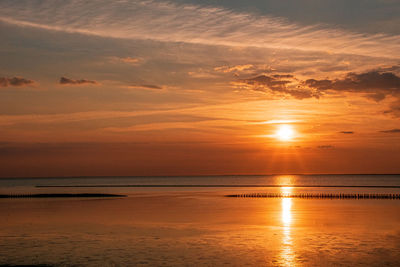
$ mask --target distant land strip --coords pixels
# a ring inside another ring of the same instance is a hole
[[[363,193],[300,193],[296,194],[274,193],[247,193],[243,194],[237,194],[227,195],[224,197],[241,198],[295,198],[316,199],[400,199],[400,194],[385,194]]]
[[[101,185],[36,185],[37,188],[84,188],[107,187],[239,187],[237,188],[246,187],[267,187],[265,188],[271,187],[275,188],[286,187],[312,187],[341,188],[400,188],[400,185],[228,185],[224,184],[214,185],[207,184],[189,185],[181,185],[183,184],[175,185],[161,184],[157,185],[143,184],[121,185],[106,185]]]
[[[54,193],[50,194],[0,194],[0,198],[94,198],[98,197],[102,198],[107,197],[126,197],[126,195],[113,194],[93,193],[78,193],[74,194],[64,193]]]

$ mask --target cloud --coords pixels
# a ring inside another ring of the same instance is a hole
[[[383,133],[400,133],[400,129],[393,129],[389,130],[383,130],[379,132]]]
[[[312,90],[306,89],[302,89],[297,86],[291,83],[295,82],[292,75],[275,75],[271,76],[261,75],[256,77],[247,79],[241,79],[233,84],[239,87],[244,85],[247,88],[255,91],[270,92],[273,94],[278,94],[289,95],[296,99],[301,99],[310,98],[314,97],[317,98],[320,96]]]
[[[255,67],[251,64],[245,64],[243,65],[229,66],[225,66],[215,67],[214,70],[216,71],[225,73],[234,72],[240,71],[247,70],[254,68]]]
[[[13,78],[5,77],[0,77],[0,87],[17,86],[25,86],[34,84],[34,81],[32,80],[27,79],[19,77],[11,77]]]
[[[145,85],[141,85],[139,86],[144,87],[150,89],[162,89],[162,87],[155,85],[147,84],[143,84]]]
[[[143,60],[139,58],[129,57],[109,57],[110,61],[115,62],[122,62],[128,64],[136,65],[140,63]]]
[[[181,42],[211,45],[217,45],[241,47],[258,47],[267,48],[294,49],[306,51],[319,51],[331,53],[364,55],[375,57],[400,58],[400,36],[383,34],[368,34],[356,33],[322,25],[302,25],[290,22],[282,18],[235,11],[218,7],[194,5],[157,1],[115,1],[101,0],[95,1],[73,0],[43,0],[38,3],[27,0],[2,0],[0,4],[0,20],[6,23],[22,26],[34,27],[43,29],[114,38],[152,40],[167,42]]]
[[[149,89],[160,90],[164,88],[162,87],[157,85],[149,84],[143,84],[139,85],[129,85],[121,86],[125,88],[138,89]]]
[[[219,76],[212,72],[204,69],[203,68],[199,68],[195,71],[190,71],[186,73],[191,77],[194,78],[204,79],[215,78],[219,77]]]
[[[389,107],[390,109],[389,110],[385,110],[384,113],[387,114],[391,115],[395,117],[400,117],[400,96],[395,102],[391,103],[390,107]]]
[[[393,103],[390,110],[384,113],[396,112],[400,107],[400,77],[392,72],[384,72],[376,70],[363,73],[355,73],[351,72],[346,74],[343,78],[335,79],[324,79],[320,80],[314,79],[301,80],[293,75],[289,74],[260,75],[252,78],[238,80],[232,83],[237,87],[242,87],[253,90],[258,91],[286,94],[298,99],[312,98],[313,97],[318,98],[329,92],[341,92],[362,93],[365,97],[378,102],[384,99],[388,96],[393,96],[397,101]]]
[[[131,64],[133,63],[137,63],[141,60],[137,58],[128,57],[124,57],[126,58],[120,58],[120,61],[127,63],[131,63]]]
[[[322,80],[309,79],[301,83],[306,87],[319,91],[321,95],[327,91],[363,93],[366,98],[371,99],[377,102],[381,101],[390,96],[394,97],[395,101],[391,104],[389,110],[384,111],[384,113],[393,115],[395,117],[400,117],[400,77],[392,72],[384,72],[378,70],[362,73],[348,73],[344,78],[332,80],[326,79]]]
[[[98,83],[98,82],[90,80],[83,79],[77,80],[70,79],[65,77],[61,77],[59,81],[60,84],[65,85],[77,85],[92,84],[97,85]]]
[[[354,132],[352,131],[341,131],[338,133],[347,134],[354,134]]]
[[[282,74],[284,75],[280,74],[274,74],[276,75],[272,75],[272,77],[280,79],[278,78],[294,78],[294,76],[290,74]]]
[[[283,90],[286,86],[288,84],[292,82],[288,80],[282,80],[278,78],[268,76],[264,75],[259,75],[261,76],[253,77],[255,78],[245,79],[241,80],[241,81],[251,85],[265,86],[272,90],[278,90],[276,91]]]
[[[308,79],[303,83],[310,88],[316,89],[320,91],[333,90],[338,91],[357,92],[361,92],[368,93],[368,97],[373,99],[379,101],[385,98],[387,94],[400,93],[400,77],[393,73],[389,72],[370,71],[365,73],[358,74],[354,73],[348,73],[343,79],[327,80],[322,80]]]

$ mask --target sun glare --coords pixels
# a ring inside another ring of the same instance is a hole
[[[281,124],[277,130],[276,133],[276,138],[282,141],[289,141],[293,139],[294,135],[294,131],[291,125],[285,124]]]

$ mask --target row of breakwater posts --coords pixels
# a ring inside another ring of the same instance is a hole
[[[96,198],[115,197],[126,197],[126,195],[113,194],[93,193],[51,193],[47,194],[0,194],[0,199],[3,198]]]
[[[245,193],[243,194],[238,194],[226,195],[226,197],[247,198],[293,198],[314,199],[400,199],[400,194],[368,193],[297,193],[293,194],[281,193]]]

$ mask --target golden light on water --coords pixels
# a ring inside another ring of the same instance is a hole
[[[281,140],[282,141],[289,141],[293,139],[295,132],[292,126],[288,124],[280,124],[278,128],[275,135],[277,139]]]
[[[292,214],[291,210],[292,204],[292,199],[288,197],[284,197],[283,199],[282,197],[282,222],[284,227],[290,227],[290,226],[292,219]],[[281,190],[282,195],[285,196],[289,196],[292,192],[293,188],[291,187],[282,187]]]
[[[290,198],[282,198],[282,219],[283,227],[290,227],[290,226],[292,219],[291,209],[292,203],[292,199]]]
[[[287,197],[283,197],[281,201],[281,211],[282,233],[282,249],[280,255],[280,260],[283,266],[293,266],[295,262],[295,257],[293,249],[292,238],[291,234],[292,214],[292,199]],[[280,192],[284,195],[289,195],[292,191],[293,187],[282,187]]]

